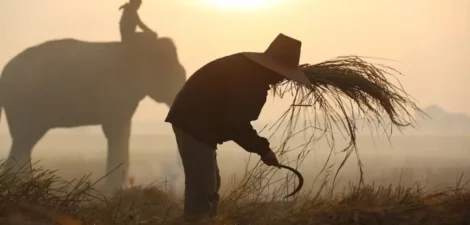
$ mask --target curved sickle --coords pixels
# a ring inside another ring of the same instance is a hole
[[[283,165],[280,165],[280,168],[283,168],[288,170],[292,172],[297,176],[299,180],[299,184],[298,185],[292,193],[284,197],[285,198],[289,197],[295,194],[300,191],[303,185],[304,181],[303,177],[300,172],[299,172],[295,169],[291,167]]]

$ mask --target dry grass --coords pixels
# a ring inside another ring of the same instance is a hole
[[[401,74],[394,68],[381,64],[374,64],[354,55],[352,56],[342,56],[316,64],[308,64],[300,65],[300,69],[304,72],[313,85],[307,86],[288,80],[278,85],[274,89],[275,94],[282,97],[290,94],[293,98],[292,104],[280,118],[271,128],[275,128],[271,135],[282,134],[283,140],[278,151],[278,155],[284,155],[294,149],[287,148],[287,142],[294,136],[301,134],[306,136],[304,145],[295,147],[301,150],[296,160],[297,166],[302,163],[312,149],[311,144],[322,138],[327,138],[331,143],[330,153],[333,153],[335,140],[338,135],[349,138],[349,145],[340,151],[346,154],[333,177],[333,183],[344,165],[351,155],[355,153],[361,176],[359,182],[363,184],[363,167],[356,144],[356,133],[360,125],[367,126],[372,131],[383,132],[391,136],[394,127],[400,129],[409,126],[413,126],[415,121],[412,116],[414,112],[424,113],[401,85],[396,76]],[[328,159],[324,167],[324,171],[328,170]],[[278,130],[284,124],[285,130]],[[395,83],[388,78],[395,78]],[[311,130],[309,135],[304,135]],[[378,130],[383,127],[383,131]]]
[[[456,188],[452,188],[436,193],[426,195],[418,185],[411,187],[391,187],[357,186],[351,185],[344,195],[333,198],[327,193],[321,193],[313,197],[297,198],[293,200],[285,200],[244,198],[236,199],[236,192],[223,197],[220,207],[220,217],[206,224],[277,224],[281,225],[300,224],[422,224],[470,224],[470,193],[463,189],[464,185],[459,182]],[[72,181],[64,181],[54,176],[54,172],[35,168],[33,179],[19,179],[16,174],[0,173],[0,224],[23,225],[28,224],[97,225],[120,224],[124,225],[141,224],[181,224],[181,203],[154,187],[135,187],[124,190],[108,199],[93,188],[93,183],[86,178]],[[240,192],[251,192],[246,189]]]

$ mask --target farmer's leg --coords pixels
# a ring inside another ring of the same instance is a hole
[[[194,222],[209,218],[211,212],[213,200],[217,193],[217,170],[215,150],[208,146],[181,130],[175,127],[173,127],[179,151],[183,164],[185,176],[185,194],[184,215],[185,221],[194,221]]]

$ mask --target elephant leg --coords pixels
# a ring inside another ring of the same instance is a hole
[[[122,188],[125,183],[127,182],[129,165],[129,143],[131,128],[131,120],[119,123],[111,123],[103,124],[102,127],[104,133],[107,139],[108,145],[108,149],[106,170],[107,176],[105,179],[105,183],[106,189],[113,192],[118,190]]]
[[[5,163],[5,169],[10,169],[11,172],[19,172],[21,168],[21,172],[31,172],[32,167],[31,158],[32,149],[46,133],[49,130],[32,126],[24,126],[23,128],[17,127],[10,127],[10,131],[12,139],[11,149],[10,150],[9,155]]]

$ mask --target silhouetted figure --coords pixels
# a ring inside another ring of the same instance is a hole
[[[120,22],[120,26],[121,40],[124,44],[135,39],[135,36],[142,35],[135,31],[137,27],[141,28],[144,32],[144,34],[150,34],[156,37],[156,33],[146,26],[141,20],[137,12],[140,7],[142,3],[142,0],[130,0],[129,3],[122,5],[119,9],[123,11]]]
[[[258,154],[266,165],[279,166],[279,162],[271,149],[268,140],[259,136],[250,122],[257,119],[266,101],[270,85],[275,85],[286,78],[309,85],[310,83],[306,76],[298,69],[301,46],[301,42],[280,33],[264,53],[238,53],[217,59],[207,64],[195,72],[188,80],[178,94],[169,111],[166,121],[172,124],[185,173],[185,197],[184,216],[186,221],[198,221],[205,218],[216,216],[219,198],[220,178],[216,158],[216,151],[217,145],[232,140],[249,152]]]

